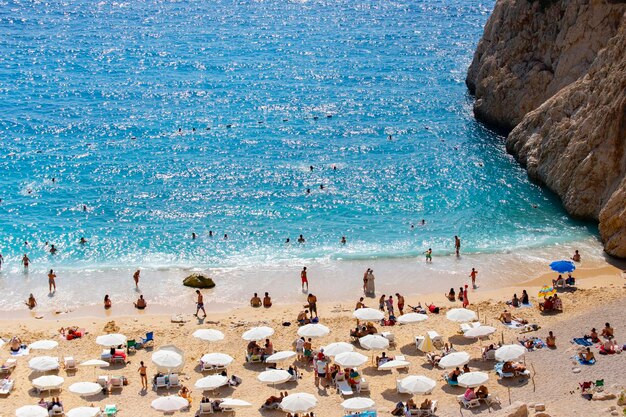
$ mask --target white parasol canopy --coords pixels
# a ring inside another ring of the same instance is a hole
[[[381,311],[371,308],[361,308],[353,311],[353,317],[354,317],[360,320],[381,321],[386,315]]]
[[[102,392],[103,388],[100,384],[91,382],[78,382],[71,385],[70,384],[69,391],[80,396],[88,396],[95,395]]]
[[[295,357],[297,355],[296,352],[290,351],[279,351],[270,356],[266,358],[265,362],[268,363],[277,363],[288,360]]]
[[[263,371],[257,377],[260,382],[267,384],[278,384],[286,382],[290,380],[292,376],[290,373],[285,370],[272,369],[272,370]]]
[[[70,410],[66,413],[66,417],[95,417],[100,415],[101,410],[97,407],[78,407]]]
[[[446,314],[446,316],[449,320],[457,322],[468,322],[477,319],[477,314],[473,311],[468,309],[462,308],[455,308],[450,310]]]
[[[495,351],[495,356],[496,360],[501,361],[511,361],[516,360],[520,358],[525,355],[526,351],[527,351],[525,347],[520,345],[504,345]]]
[[[54,375],[45,375],[32,380],[32,385],[39,390],[42,391],[52,390],[60,388],[64,382],[64,378]]]
[[[195,388],[201,390],[206,390],[210,391],[226,385],[228,382],[228,377],[219,374],[217,375],[212,375],[198,379],[194,385]]]
[[[79,364],[79,366],[90,367],[106,367],[111,366],[109,362],[98,359],[92,359],[83,362]]]
[[[405,324],[418,323],[424,321],[428,319],[428,317],[426,314],[414,313],[408,313],[399,317],[397,321],[401,324]]]
[[[351,368],[358,367],[364,364],[368,361],[368,357],[357,352],[345,352],[335,356],[334,361],[337,364],[343,367]]]
[[[465,387],[477,387],[487,382],[489,378],[488,374],[483,372],[468,372],[461,374],[458,378],[458,385]]]
[[[164,345],[152,354],[152,361],[156,366],[158,371],[162,372],[175,373],[180,372],[184,365],[184,353],[174,345]]]
[[[215,342],[220,341],[224,339],[224,335],[221,331],[212,329],[198,329],[192,333],[193,337],[194,337],[207,342]]]
[[[50,350],[55,348],[59,346],[57,341],[49,340],[40,340],[35,342],[34,342],[29,345],[28,348],[32,350]]]
[[[421,375],[412,375],[404,378],[398,381],[398,390],[400,393],[419,394],[429,394],[436,386],[436,382],[428,377]]]
[[[322,347],[324,355],[333,357],[341,353],[350,352],[354,351],[354,347],[352,344],[344,342],[336,342]]]
[[[354,397],[346,400],[341,403],[341,406],[347,411],[363,411],[372,409],[375,406],[375,402],[369,398],[361,397]]]
[[[274,334],[274,330],[270,327],[264,326],[255,327],[243,333],[242,338],[248,341],[259,341],[268,338]]]
[[[34,371],[39,372],[45,372],[58,369],[59,365],[58,358],[47,356],[39,356],[41,357],[36,357],[30,360],[28,364],[29,368]]]
[[[96,338],[96,344],[107,347],[115,347],[121,345],[125,345],[127,340],[126,335],[113,333],[111,334],[101,335]]]
[[[251,407],[252,405],[251,403],[239,399],[229,398],[224,398],[222,402],[219,405],[220,408],[240,408]]]
[[[443,369],[453,368],[461,366],[469,362],[470,360],[470,355],[466,352],[456,352],[450,353],[441,358],[438,364],[439,367]]]
[[[214,366],[227,366],[231,364],[235,359],[230,356],[223,353],[210,353],[202,356],[201,361],[206,364]]]
[[[383,350],[389,348],[389,340],[379,335],[367,335],[358,339],[361,346],[365,349],[370,350]]]
[[[389,370],[399,368],[405,368],[409,366],[410,366],[410,362],[402,360],[392,360],[385,363],[378,367],[379,370]]]
[[[48,410],[38,405],[27,405],[19,408],[15,410],[15,417],[48,417]]]
[[[280,408],[284,411],[291,413],[300,413],[307,412],[313,409],[317,404],[317,399],[314,395],[306,393],[295,393],[287,396],[283,398],[280,404]]]
[[[488,336],[496,332],[498,330],[497,329],[491,326],[484,326],[480,325],[482,326],[474,327],[466,331],[463,335],[467,338],[480,338]]]
[[[297,334],[302,337],[309,337],[314,338],[326,336],[330,333],[330,329],[327,326],[317,323],[313,324],[307,324],[303,326],[298,329]]]
[[[189,406],[188,400],[182,397],[175,395],[167,396],[159,397],[151,402],[151,406],[156,410],[166,412],[171,412],[178,411]]]

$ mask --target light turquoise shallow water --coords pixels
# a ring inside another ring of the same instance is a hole
[[[594,227],[569,220],[556,200],[528,181],[525,173],[504,150],[503,140],[474,121],[463,78],[493,3],[474,1],[225,1],[38,2],[0,1],[0,246],[9,270],[18,270],[21,254],[28,253],[35,268],[127,267],[169,265],[203,267],[266,264],[293,259],[360,259],[416,256],[431,246],[437,254],[451,252],[453,235],[462,236],[464,252],[493,252],[576,242],[597,233]],[[294,242],[300,233],[307,239],[306,245],[284,245],[287,236]],[[60,249],[54,257],[43,251],[46,240]],[[82,246],[77,243],[83,235],[89,242]],[[348,245],[338,243],[345,234]]]

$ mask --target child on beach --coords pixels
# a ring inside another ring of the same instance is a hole
[[[424,252],[427,264],[428,263],[432,263],[432,250],[430,247],[428,250]]]
[[[478,273],[478,271],[473,268],[470,274],[470,276],[472,281],[472,285],[475,290],[476,288],[476,277]]]

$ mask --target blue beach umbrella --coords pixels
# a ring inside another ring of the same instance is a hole
[[[576,268],[573,262],[568,260],[558,260],[560,261],[555,261],[550,264],[550,268],[554,271],[558,272],[559,273],[568,273],[573,272]]]

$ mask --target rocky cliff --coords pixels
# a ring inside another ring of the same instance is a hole
[[[467,85],[476,96],[475,111],[476,117],[496,127],[510,132],[507,138],[507,148],[528,171],[531,178],[547,186],[558,194],[568,212],[577,217],[599,220],[600,233],[607,253],[626,258],[626,1],[540,0],[498,0],[468,72]]]

